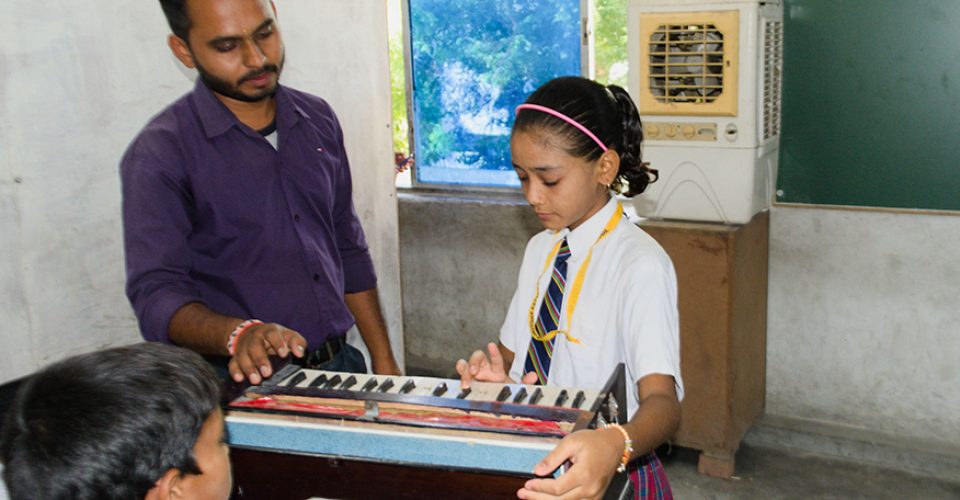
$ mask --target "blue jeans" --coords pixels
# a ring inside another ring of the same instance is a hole
[[[362,352],[358,349],[348,344],[344,344],[343,348],[330,360],[317,366],[311,368],[330,371],[334,371],[354,373],[367,373],[367,367]]]

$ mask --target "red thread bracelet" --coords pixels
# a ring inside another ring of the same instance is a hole
[[[263,322],[257,319],[249,319],[242,322],[234,328],[234,329],[229,335],[227,341],[227,349],[230,356],[235,355],[236,348],[238,340],[241,334],[248,330],[253,325],[263,324]]]

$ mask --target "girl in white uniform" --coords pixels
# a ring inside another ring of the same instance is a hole
[[[656,241],[627,220],[614,193],[631,196],[641,193],[657,176],[641,159],[642,129],[638,112],[628,94],[620,86],[606,86],[579,77],[563,77],[545,83],[518,108],[511,139],[511,157],[525,195],[546,229],[532,238],[527,245],[514,295],[501,330],[500,341],[456,363],[465,387],[473,380],[601,388],[618,362],[626,365],[629,422],[567,435],[533,472],[546,477],[567,460],[573,465],[559,478],[532,479],[517,493],[520,498],[591,498],[602,494],[616,470],[628,469],[639,498],[673,498],[664,472],[652,450],[669,438],[678,428],[683,387],[680,375],[676,278],[670,259]]]

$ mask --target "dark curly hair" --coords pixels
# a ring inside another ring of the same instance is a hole
[[[609,148],[614,150],[620,155],[620,166],[611,187],[615,192],[631,197],[643,192],[648,184],[657,180],[659,173],[642,160],[642,124],[636,107],[627,92],[621,87],[614,85],[605,86],[589,79],[578,77],[559,77],[544,84],[529,96],[525,103],[546,106],[575,120],[592,132]],[[590,161],[596,160],[603,152],[599,145],[581,131],[559,118],[536,110],[522,109],[516,116],[513,132],[539,130],[545,131],[561,139],[566,146],[565,151],[572,156]]]

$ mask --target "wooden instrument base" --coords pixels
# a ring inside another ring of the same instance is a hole
[[[429,498],[460,500],[503,498],[516,498],[516,493],[532,475],[515,475],[371,462],[310,455],[280,453],[231,447],[231,461],[234,483],[231,500],[301,500],[312,498],[347,500],[378,499],[416,500]],[[604,495],[603,500],[625,500],[634,498],[634,490],[626,474],[616,474]]]
[[[237,448],[231,448],[234,483],[233,500],[302,500],[313,497],[340,499],[422,499],[426,498],[465,499],[516,498],[516,493],[530,477],[503,475],[348,460],[317,456],[278,453]]]

